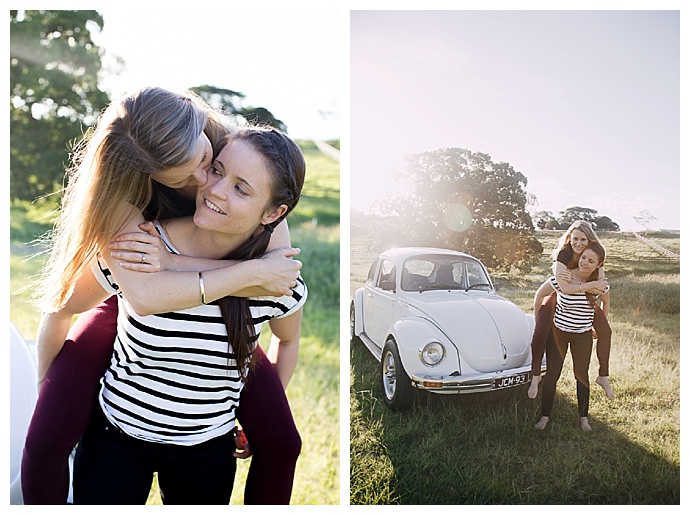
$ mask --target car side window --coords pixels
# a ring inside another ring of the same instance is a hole
[[[375,277],[376,268],[378,264],[378,260],[375,260],[369,270],[366,282],[372,284],[374,283]]]
[[[488,278],[486,275],[484,270],[480,264],[475,262],[467,262],[467,273],[470,287],[479,285],[483,289],[490,289],[490,283]]]
[[[388,260],[382,260],[381,266],[379,270],[379,274],[376,286],[384,290],[390,291],[394,291],[395,289],[396,280],[395,267],[392,261]]]

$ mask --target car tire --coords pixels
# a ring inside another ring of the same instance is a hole
[[[400,358],[396,343],[393,339],[388,339],[384,347],[381,359],[381,376],[383,389],[384,401],[387,406],[394,411],[404,411],[410,408],[412,404],[414,396],[414,389],[409,378],[404,369]]]

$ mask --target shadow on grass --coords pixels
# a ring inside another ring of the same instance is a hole
[[[574,396],[560,386],[552,412],[552,421],[545,431],[536,431],[533,427],[540,414],[540,397],[536,400],[529,399],[524,389],[457,396],[421,395],[415,408],[405,413],[394,413],[384,406],[378,376],[378,364],[361,345],[352,345],[351,350],[352,396],[351,417],[360,427],[369,428],[372,434],[351,444],[351,477],[375,477],[391,491],[386,500],[372,500],[360,483],[352,489],[351,504],[592,504],[678,504],[680,499],[680,467],[664,456],[676,442],[654,444],[643,434],[645,428],[607,422],[606,410],[613,406],[593,389],[590,416],[593,432],[587,433],[581,431]],[[367,445],[379,448],[378,464],[388,461],[390,470],[384,482],[379,471],[357,470],[378,466],[361,459]]]

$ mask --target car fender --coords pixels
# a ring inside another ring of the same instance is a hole
[[[430,321],[421,317],[408,317],[396,321],[392,327],[391,334],[397,343],[401,360],[408,375],[416,377],[446,375],[460,371],[458,360],[458,351],[449,339]],[[419,356],[423,346],[432,341],[441,342],[445,349],[444,359],[437,366],[429,366],[423,363]]]
[[[527,320],[529,331],[530,336],[533,334],[535,325],[535,318],[533,314],[529,313],[525,313],[525,317]]]
[[[531,343],[532,336],[534,332],[535,324],[535,316],[530,313],[525,313],[525,317],[527,321],[528,329],[528,335]],[[527,360],[525,361],[525,365],[531,365],[532,360],[531,345],[530,347]],[[546,356],[544,355],[542,359],[542,368],[545,369],[546,365]]]
[[[10,505],[24,504],[21,486],[21,466],[24,444],[38,395],[37,385],[38,381],[37,367],[35,356],[35,346],[32,350],[15,325],[10,321],[10,410],[9,418],[10,426]]]
[[[355,312],[355,321],[354,334],[358,336],[362,335],[363,329],[363,302],[364,288],[358,288],[354,293],[352,302],[354,306]]]

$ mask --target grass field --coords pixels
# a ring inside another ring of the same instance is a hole
[[[445,397],[431,395],[422,397],[413,411],[394,414],[383,406],[376,361],[361,344],[351,345],[350,424],[350,503],[355,504],[674,504],[680,503],[680,264],[666,259],[628,233],[605,233],[601,236],[608,253],[606,268],[611,285],[611,314],[609,318],[613,331],[611,363],[611,379],[617,398],[611,402],[597,385],[592,387],[590,408],[591,434],[579,430],[575,393],[569,357],[559,384],[550,426],[541,433],[532,428],[540,414],[538,400],[529,399],[524,390]],[[516,302],[525,312],[531,312],[533,293],[548,273],[550,260],[547,254],[555,245],[559,232],[537,233],[546,251],[537,267],[529,275],[506,275],[494,277],[500,294]],[[363,283],[372,258],[380,250],[367,232],[353,231],[351,238],[351,291]],[[649,236],[664,247],[680,253],[680,237],[676,234],[660,233]],[[592,359],[591,378],[596,377],[596,359]]]
[[[316,505],[338,504],[340,500],[340,458],[339,369],[340,365],[339,334],[339,315],[340,195],[338,163],[320,153],[312,143],[300,141],[307,163],[307,175],[302,199],[289,220],[293,245],[302,249],[303,275],[309,287],[309,298],[304,309],[299,363],[287,391],[293,414],[303,442],[302,452],[298,461],[292,499],[293,504]],[[40,270],[41,258],[29,258],[35,250],[25,244],[49,227],[46,211],[27,204],[16,204],[11,207],[10,296],[10,317],[27,339],[33,340],[40,316],[29,301],[30,289],[26,288],[31,277]],[[250,463],[240,459],[231,504],[242,504],[243,485]],[[148,504],[161,504],[155,480]],[[262,334],[262,345],[267,343],[267,334]]]

